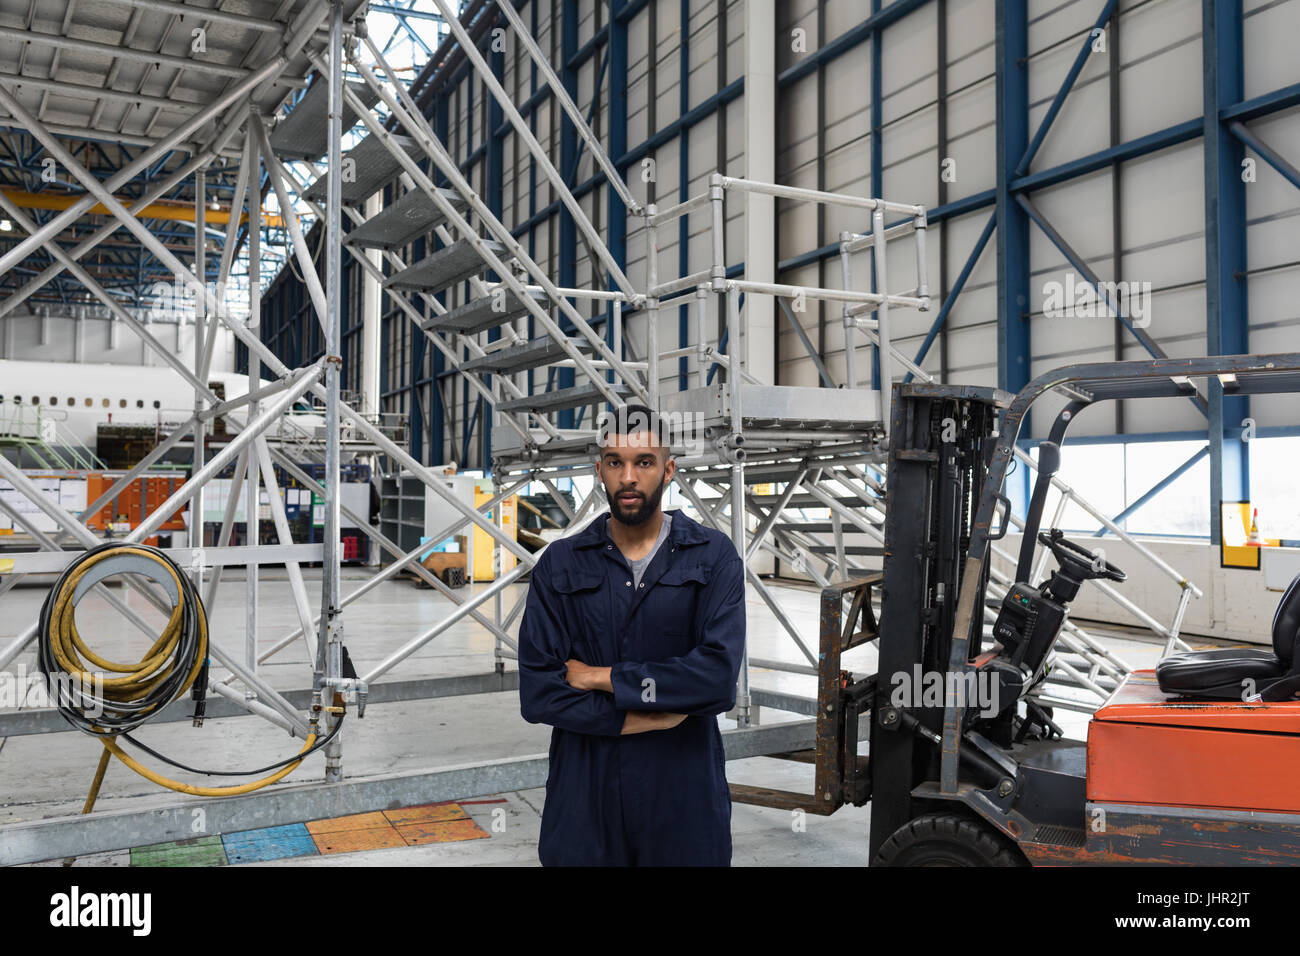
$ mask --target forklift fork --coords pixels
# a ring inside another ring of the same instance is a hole
[[[871,799],[869,758],[858,754],[860,717],[870,717],[877,683],[875,674],[857,680],[840,666],[844,652],[877,639],[880,631],[872,603],[883,577],[879,572],[865,577],[832,585],[822,590],[815,749],[771,755],[780,759],[815,764],[814,792],[810,794],[732,783],[730,787],[734,802],[830,815],[845,804],[862,805]],[[845,601],[849,598],[849,611],[845,613]]]

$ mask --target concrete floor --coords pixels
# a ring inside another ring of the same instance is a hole
[[[521,720],[516,692],[373,705],[345,729],[344,766],[347,776],[358,777],[545,753],[551,729]],[[72,731],[0,740],[0,825],[80,812],[101,748],[97,741]],[[805,830],[793,826],[791,812],[736,804],[733,808],[734,865],[866,865],[869,808],[843,808],[829,818],[807,815]],[[505,794],[506,827],[493,831],[493,805],[469,805],[465,808],[491,835],[491,839],[291,859],[267,865],[536,865],[536,843],[544,794],[541,789]],[[411,638],[438,622],[453,605],[443,596],[402,579],[382,583],[344,611],[345,641],[361,674]],[[296,747],[281,730],[254,716],[209,720],[198,730],[183,722],[146,726],[135,735],[161,752],[206,767],[258,766],[289,755]],[[493,639],[486,629],[471,621],[455,626],[396,667],[385,679],[481,674],[492,670]],[[99,598],[87,598],[78,609],[78,627],[110,659],[137,660],[147,645],[145,637]],[[162,789],[114,763],[106,776],[96,810],[138,809],[190,799]],[[259,649],[268,649],[296,627],[294,604],[283,571],[264,570],[259,607]],[[804,793],[812,790],[812,766],[761,757],[728,762],[729,780]],[[246,584],[239,573],[224,581],[209,619],[213,639],[239,657],[244,651]],[[753,657],[799,662],[802,657],[752,589],[748,598],[750,652]],[[262,665],[259,672],[278,690],[310,687],[307,647],[299,640]],[[1,597],[0,646],[36,617],[46,590],[20,587]],[[819,595],[814,589],[781,588],[783,608],[815,645]],[[753,668],[752,686],[814,697],[814,677]],[[1154,642],[1112,633],[1104,641],[1132,666],[1151,667],[1160,649]],[[874,647],[851,650],[844,666],[861,674],[874,671]],[[323,755],[313,755],[287,779],[298,782],[322,779]],[[78,865],[127,865],[130,855],[124,851],[80,858]],[[1087,718],[1069,713],[1060,719],[1069,735],[1080,736]],[[161,619],[136,593],[126,590],[127,601],[149,620]],[[367,578],[365,569],[345,568],[344,595]],[[801,718],[764,710],[764,724]],[[318,574],[307,571],[309,594],[319,594]],[[517,587],[504,598],[507,611],[523,589]],[[19,660],[34,669],[30,653]],[[720,717],[724,729],[735,724]]]

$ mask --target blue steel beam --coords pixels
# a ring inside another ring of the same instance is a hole
[[[1208,354],[1241,354],[1248,350],[1248,320],[1245,187],[1242,175],[1244,144],[1229,133],[1220,117],[1223,106],[1240,102],[1244,91],[1242,0],[1206,0],[1203,7],[1202,42],[1204,113],[1203,147],[1206,191],[1206,345]],[[1249,456],[1238,431],[1250,411],[1247,397],[1225,395],[1217,376],[1209,380],[1210,516],[1211,542],[1221,539],[1220,500],[1249,500]]]
[[[776,297],[776,300],[808,355],[814,364],[821,380],[826,388],[836,388],[837,386],[821,359],[812,343],[791,309],[784,297]]]
[[[1297,168],[1264,142],[1241,122],[1233,121],[1228,126],[1228,130],[1243,143],[1248,146],[1294,186],[1300,190],[1300,169]]]
[[[995,82],[996,162],[995,185],[997,301],[997,344],[998,386],[1015,394],[1031,379],[1031,343],[1029,319],[1029,220],[1024,210],[1015,202],[1011,187],[1017,163],[1029,147],[1028,108],[1028,0],[995,0]],[[1029,498],[1029,469],[1020,468],[1017,481],[1007,483],[1006,493],[1017,513],[1024,514]],[[1022,428],[1029,432],[1030,417],[1027,413]]]
[[[1016,175],[1020,176],[1026,173],[1059,113],[1092,51],[1094,39],[1093,33],[1104,28],[1112,16],[1117,4],[1117,0],[1107,0],[1091,31],[1085,37],[1083,43],[1044,117],[1016,168]]]
[[[819,67],[847,53],[915,10],[921,8],[929,0],[897,0],[882,9],[878,3],[873,3],[873,14],[865,20],[777,75],[778,88],[787,86],[812,73]]]
[[[683,129],[678,141],[678,170],[679,174],[678,191],[678,202],[685,202],[689,197],[689,149],[690,127]],[[679,51],[679,97],[678,114],[685,115],[689,110],[689,81],[690,71],[689,44],[682,41]],[[684,276],[689,274],[689,216],[681,216],[678,220],[678,274]],[[687,347],[689,335],[689,306],[684,299],[678,310],[678,347]],[[690,17],[690,0],[680,0],[679,11],[681,36],[685,37],[689,27]],[[685,391],[687,384],[687,359],[683,356],[678,359],[678,388]],[[715,301],[724,301],[719,297],[715,297]]]
[[[561,62],[566,64],[561,73],[562,84],[575,103],[578,95],[577,83],[577,72],[567,66],[578,46],[578,11],[577,0],[561,0]],[[566,207],[559,210],[558,276],[560,288],[572,288],[576,286],[577,230],[575,220]],[[574,125],[560,120],[561,154],[560,169],[576,169],[578,138]],[[558,389],[572,388],[575,383],[574,369],[564,368],[557,372]],[[573,409],[564,409],[557,414],[557,426],[562,429],[576,428]],[[562,317],[561,328],[567,331],[572,324],[566,317]]]
[[[1153,358],[1167,358],[1166,354],[1159,344],[1142,328],[1134,325],[1118,303],[1111,302],[1100,279],[1086,262],[1032,203],[1024,194],[1018,194],[1015,198],[1016,202],[1039,227],[1073,267],[1094,289],[1097,295],[1114,313],[1116,317],[1143,346]],[[1202,413],[1206,412],[1206,404],[1198,395],[1190,399]]]
[[[998,331],[998,386],[1005,390],[1016,393],[1030,380],[1029,277],[1029,220],[1025,210],[1014,201],[1011,186],[1017,164],[1028,148],[1028,25],[1027,0],[997,0],[995,52],[996,120],[997,125],[995,207],[997,219]]]
[[[484,198],[492,214],[499,220],[503,219],[504,205],[504,138],[489,134],[486,164],[486,194]],[[481,460],[485,474],[491,474],[492,456],[492,424],[490,415],[485,418],[481,432],[482,437]],[[505,52],[495,44],[490,49],[489,64],[496,80],[504,86],[505,78]],[[495,129],[504,119],[504,111],[495,97],[487,97],[487,130]],[[489,342],[498,341],[503,335],[501,327],[492,327],[488,334]],[[493,387],[492,376],[486,376],[485,381],[489,389]],[[504,278],[491,273],[499,280]],[[480,395],[480,409],[483,400]]]
[[[990,238],[996,226],[997,218],[996,210],[989,218],[959,274],[943,303],[914,359],[914,364],[921,366],[931,346],[946,323],[949,313],[955,304]],[[909,370],[904,379],[904,383],[911,382],[915,374]]]
[[[1283,88],[1265,93],[1250,99],[1226,105],[1221,105],[1219,115],[1222,121],[1238,120],[1244,123],[1300,104],[1300,82]]]
[[[610,22],[607,26],[608,45],[606,59],[609,66],[609,114],[608,141],[610,153],[616,155],[626,151],[628,112],[627,77],[629,56],[627,21],[620,21],[620,15],[627,5],[625,0],[612,0],[610,7]],[[617,191],[611,183],[606,190],[609,249],[614,261],[626,270],[627,248],[627,211]],[[607,308],[606,341],[613,348],[612,302]],[[613,276],[606,274],[607,287],[614,288]],[[626,357],[620,353],[620,361]],[[612,381],[612,373],[607,377]]]

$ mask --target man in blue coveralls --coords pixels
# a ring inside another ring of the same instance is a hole
[[[520,708],[525,720],[554,726],[538,856],[544,865],[729,865],[731,858],[731,804],[717,716],[733,707],[746,630],[743,565],[733,543],[722,533],[704,527],[678,510],[662,512],[661,497],[676,470],[658,417],[646,406],[628,405],[603,418],[597,471],[611,508],[576,534],[549,544],[533,570],[519,638]]]

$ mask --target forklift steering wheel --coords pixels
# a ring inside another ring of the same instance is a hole
[[[1049,549],[1062,567],[1071,567],[1080,580],[1091,579],[1104,579],[1119,582],[1125,581],[1127,577],[1126,573],[1108,561],[1100,560],[1093,552],[1066,538],[1059,529],[1054,528],[1049,531],[1039,531],[1038,540]]]

